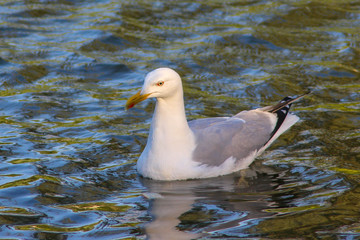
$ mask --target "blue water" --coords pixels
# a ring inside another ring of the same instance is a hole
[[[179,239],[281,238],[360,239],[359,211],[360,149],[360,54],[360,1],[196,1],[10,1],[0,3],[0,237],[6,239]],[[159,182],[138,177],[135,166],[137,159],[145,145],[155,101],[146,101],[130,111],[124,112],[125,100],[141,87],[144,75],[156,67],[173,67],[183,78],[187,114],[189,119],[230,115],[242,110],[273,104],[285,96],[302,94],[310,89],[313,93],[295,104],[292,109],[302,120],[283,135],[247,170],[228,176],[210,179],[172,182]]]

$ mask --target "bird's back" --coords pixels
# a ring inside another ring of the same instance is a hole
[[[250,111],[244,111],[230,118],[209,118],[205,120],[195,120],[188,123],[194,133],[196,140],[196,147],[193,153],[193,157],[194,161],[211,166],[219,166],[231,157],[235,158],[238,162],[262,148],[270,138],[276,122],[274,114],[257,110],[252,110]]]

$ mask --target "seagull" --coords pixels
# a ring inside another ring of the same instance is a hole
[[[156,104],[146,145],[137,162],[137,171],[143,177],[158,180],[182,180],[215,177],[232,173],[246,168],[276,139],[300,119],[289,112],[291,104],[308,93],[295,97],[286,97],[276,105],[240,112],[230,117],[220,117],[197,119],[188,122],[186,118],[183,95],[183,90],[181,78],[177,72],[169,68],[159,68],[149,72],[146,76],[141,90],[127,100],[125,108],[127,110],[133,107],[138,103],[148,98],[156,98]]]

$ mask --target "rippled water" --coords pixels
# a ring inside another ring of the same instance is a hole
[[[1,1],[0,12],[0,209],[0,237],[10,239],[186,239],[266,238],[270,239],[291,238],[360,239],[360,186],[360,1],[337,1],[314,0],[272,1],[265,0],[223,1],[218,0],[202,1],[15,1]],[[213,116],[228,116],[241,110],[273,104],[286,95],[298,95],[312,88],[313,94],[294,104],[293,111],[303,119],[273,144],[249,169],[237,174],[212,179],[172,182],[160,182],[143,179],[136,175],[135,163],[145,144],[154,104],[148,100],[129,112],[124,112],[124,102],[141,87],[144,73],[161,66],[173,67],[183,76],[187,114],[190,119]]]

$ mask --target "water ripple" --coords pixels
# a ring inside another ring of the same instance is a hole
[[[168,235],[179,239],[248,238],[355,238],[359,236],[358,216],[359,148],[359,58],[360,40],[357,27],[360,17],[360,4],[353,1],[201,1],[109,1],[4,1],[0,7],[0,160],[0,217],[2,237],[31,239],[54,239],[81,238],[92,239],[139,238],[166,239]],[[135,163],[145,145],[154,105],[153,101],[144,102],[131,112],[125,112],[123,107],[127,98],[140,88],[144,74],[150,70],[162,66],[173,67],[184,77],[185,102],[189,118],[230,115],[238,111],[273,103],[285,95],[296,95],[312,89],[313,94],[299,102],[293,108],[302,121],[285,134],[249,169],[241,173],[214,179],[166,183],[141,179],[136,174]]]

